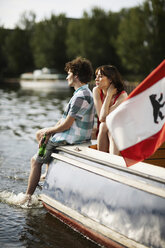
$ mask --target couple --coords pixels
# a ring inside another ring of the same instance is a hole
[[[40,179],[41,173],[41,168],[44,163],[48,164],[52,161],[51,154],[55,149],[57,147],[63,145],[80,143],[90,141],[94,123],[95,107],[96,109],[99,121],[98,144],[98,149],[104,151],[109,151],[109,138],[113,148],[112,150],[110,145],[110,151],[115,153],[117,149],[113,141],[108,132],[105,121],[107,115],[123,101],[126,96],[126,92],[123,91],[124,87],[119,74],[116,68],[112,66],[101,66],[96,71],[96,86],[93,91],[94,97],[94,102],[93,100],[93,96],[88,87],[87,83],[91,81],[93,74],[92,66],[89,60],[79,57],[66,64],[65,69],[68,74],[67,78],[69,87],[74,87],[75,91],[64,112],[62,117],[55,126],[39,130],[36,137],[40,147],[42,143],[42,139],[46,134],[46,154],[42,157],[37,154],[31,159],[31,169],[26,193],[25,197],[20,204],[29,203]],[[106,142],[104,141],[106,136]]]

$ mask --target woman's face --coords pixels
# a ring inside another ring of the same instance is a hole
[[[105,89],[105,90],[109,88],[110,84],[110,79],[108,79],[105,75],[101,74],[101,71],[99,70],[96,75],[95,82],[96,82],[96,86],[99,86],[97,87],[103,90]]]

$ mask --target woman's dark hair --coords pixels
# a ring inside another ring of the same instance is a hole
[[[125,88],[125,86],[120,74],[116,67],[112,65],[101,65],[103,66],[99,66],[96,70],[95,72],[96,76],[99,70],[102,76],[103,75],[107,77],[107,78],[111,80],[115,88],[117,89],[118,93],[123,91]]]
[[[77,75],[79,79],[82,83],[87,83],[91,81],[92,79],[93,74],[93,70],[92,65],[90,61],[84,58],[78,57],[77,58],[67,63],[66,63],[65,67],[65,71],[68,72],[69,70],[74,74],[72,75]]]

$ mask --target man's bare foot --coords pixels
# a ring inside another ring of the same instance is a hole
[[[19,205],[24,205],[26,203],[27,206],[29,206],[31,202],[31,195],[30,194],[26,194],[23,199],[18,202]]]

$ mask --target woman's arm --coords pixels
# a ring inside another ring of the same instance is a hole
[[[101,100],[100,93],[101,92],[99,88],[97,86],[93,88],[93,93],[94,103],[98,118],[100,117],[100,113],[102,106],[103,105]]]
[[[114,88],[113,84],[111,84],[107,91],[107,94],[103,103],[100,113],[99,121],[101,122],[105,122],[106,118],[109,113],[111,101],[114,94],[115,95],[117,93],[117,89],[115,88]]]
[[[115,103],[115,105],[114,103],[111,107],[110,105],[109,113],[110,113],[118,107],[127,97],[128,96],[126,92],[125,92],[121,94],[117,99]]]

